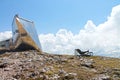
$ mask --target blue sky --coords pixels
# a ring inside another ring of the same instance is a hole
[[[107,16],[109,16],[113,6],[115,6],[119,4],[120,2],[119,0],[90,0],[92,1],[86,0],[1,0],[0,3],[0,32],[8,31],[11,30],[11,26],[13,18],[15,14],[19,14],[19,16],[30,20],[34,21],[36,29],[39,34],[44,33],[55,33],[60,29],[66,29],[71,31],[75,34],[79,32],[84,26],[87,22],[88,20],[92,20],[96,25],[100,25],[99,24],[104,22],[107,20]]]
[[[44,51],[49,53],[62,54],[72,54],[74,53],[74,49],[78,48],[82,50],[88,50],[88,49],[93,52],[94,52],[94,55],[98,55],[116,57],[120,57],[120,1],[118,0],[67,0],[18,0],[1,0],[0,5],[0,41],[7,39],[11,38],[12,37],[11,30],[11,26],[13,18],[15,14],[19,14],[19,16],[24,18],[30,20],[34,21],[36,29],[37,29],[39,39],[41,43],[42,49]]]

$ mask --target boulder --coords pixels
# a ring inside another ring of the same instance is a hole
[[[93,64],[94,63],[93,59],[85,59],[81,62],[81,66],[88,67],[89,68],[93,68],[94,67]]]

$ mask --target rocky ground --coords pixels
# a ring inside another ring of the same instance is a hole
[[[0,80],[120,80],[120,59],[115,58],[101,57],[96,56],[86,57],[80,57],[64,55],[53,55],[45,53],[41,53],[34,51],[25,51],[23,52],[5,52],[5,53],[0,55]]]

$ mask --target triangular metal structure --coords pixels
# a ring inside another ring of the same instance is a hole
[[[36,30],[34,26],[34,23],[31,21],[18,17],[18,15],[15,15],[13,20],[12,27],[12,41],[11,39],[7,42],[5,42],[5,45],[9,43],[9,49],[16,50],[29,50],[33,49],[37,50],[41,52],[42,50],[40,42],[38,38],[38,36]]]
[[[19,15],[15,15],[12,26],[12,30],[13,38],[12,37],[13,41],[13,44],[15,49],[35,49],[39,51],[41,51],[41,47],[38,37],[37,33],[34,26],[34,23],[32,22],[19,17],[17,16]]]

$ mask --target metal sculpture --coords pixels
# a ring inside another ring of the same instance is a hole
[[[15,15],[13,20],[12,27],[12,38],[4,41],[0,42],[0,45],[1,49],[5,49],[9,50],[7,49],[12,50],[29,50],[34,49],[38,51],[42,51],[40,43],[38,37],[37,33],[34,26],[34,23],[31,21],[18,17],[18,15]]]

